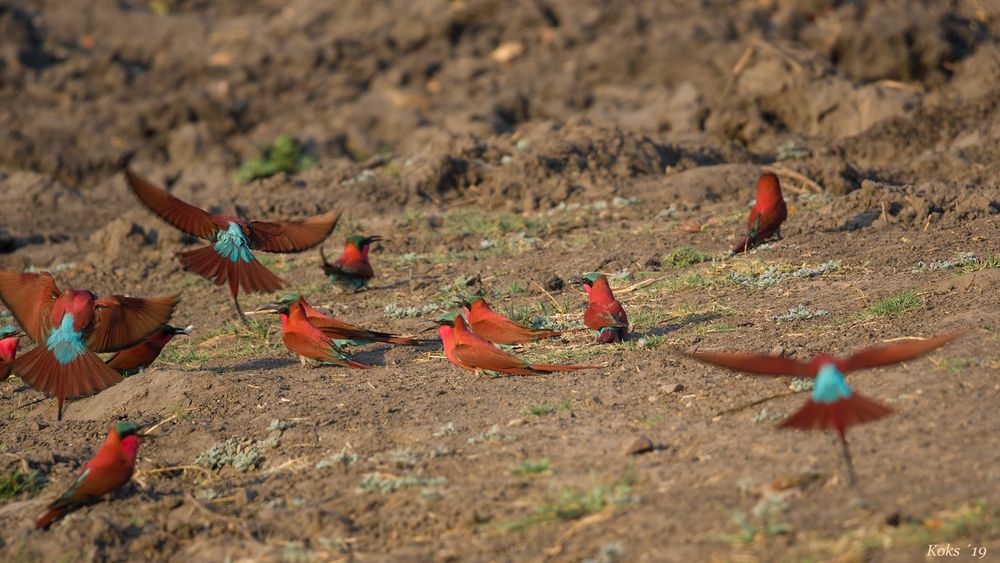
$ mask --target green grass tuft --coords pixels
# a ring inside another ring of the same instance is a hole
[[[26,473],[19,470],[13,472],[4,474],[0,474],[0,498],[5,499],[12,499],[25,495],[32,497],[39,493],[42,489],[45,481],[41,473],[37,471]]]
[[[897,293],[872,304],[865,310],[862,316],[866,318],[890,318],[897,317],[916,310],[922,307],[923,303],[918,294],[913,290],[904,290]]]
[[[511,532],[521,531],[535,525],[558,520],[576,520],[602,511],[606,508],[636,503],[638,499],[630,494],[635,479],[631,474],[627,474],[614,483],[597,485],[587,489],[580,489],[565,487],[560,490],[548,501],[538,506],[531,516],[503,524],[502,529]]]
[[[539,460],[525,460],[520,463],[511,469],[511,474],[515,476],[540,476],[552,474],[552,469],[548,458]]]
[[[701,263],[711,259],[708,255],[698,250],[691,247],[681,247],[673,250],[668,256],[663,258],[662,263],[663,267],[682,268]]]
[[[237,180],[244,183],[259,179],[267,178],[283,172],[293,174],[314,166],[317,162],[315,158],[306,152],[305,148],[289,135],[280,135],[271,146],[262,148],[258,157],[244,163],[237,174]]]

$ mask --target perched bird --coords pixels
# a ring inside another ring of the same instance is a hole
[[[5,326],[0,328],[0,382],[5,381],[11,374],[9,363],[15,359],[20,339],[21,333],[14,327]]]
[[[141,442],[139,434],[140,427],[132,422],[122,420],[112,426],[106,439],[97,452],[84,466],[74,481],[64,493],[49,506],[47,511],[35,522],[36,529],[46,528],[52,523],[66,514],[105,495],[126,484],[131,478],[135,468],[137,451]]]
[[[284,297],[275,304],[280,307],[289,307],[297,302],[301,302],[305,315],[309,322],[335,343],[338,347],[349,345],[360,345],[377,342],[407,345],[418,345],[418,340],[389,333],[370,330],[350,324],[324,314],[314,308],[303,298],[293,293]]]
[[[776,174],[766,173],[759,177],[757,184],[756,200],[750,211],[747,224],[747,234],[741,242],[733,248],[732,253],[738,253],[745,252],[776,234],[780,238],[780,226],[787,216],[787,207],[782,195],[780,184]]]
[[[254,258],[253,250],[277,253],[295,253],[317,246],[332,232],[340,216],[340,210],[335,210],[303,220],[282,222],[249,221],[235,216],[212,214],[179,199],[130,171],[124,170],[126,181],[142,204],[162,219],[188,234],[210,241],[212,245],[190,251],[177,253],[185,269],[212,281],[217,285],[228,284],[237,312],[245,320],[238,298],[239,288],[251,292],[270,293],[282,288],[286,283]]]
[[[302,364],[306,364],[308,360],[315,360],[324,365],[334,365],[364,369],[375,367],[356,362],[347,358],[336,344],[333,339],[326,335],[312,323],[306,313],[306,302],[300,298],[292,303],[276,303],[268,305],[257,311],[264,313],[275,313],[280,315],[282,323],[283,341],[287,348],[298,355]]]
[[[130,348],[118,352],[108,359],[106,363],[124,376],[130,376],[143,371],[155,361],[166,345],[176,336],[180,335],[189,336],[194,326],[189,326],[185,328],[177,328],[168,324],[163,326],[143,341]]]
[[[584,316],[584,323],[588,328],[598,331],[597,343],[614,343],[623,341],[629,329],[629,323],[627,315],[622,305],[614,296],[606,277],[598,273],[591,273],[582,277],[583,286],[588,296],[589,304]]]
[[[139,298],[116,295],[98,300],[92,291],[72,289],[59,291],[50,273],[22,273],[0,270],[0,298],[24,330],[39,345],[9,362],[10,369],[29,385],[48,395],[57,397],[57,418],[61,420],[63,404],[66,398],[74,398],[93,394],[122,381],[121,376],[98,357],[96,353],[119,351],[142,341],[168,321],[178,302],[178,296]]]
[[[443,316],[438,320],[441,324],[438,330],[447,358],[458,367],[475,372],[497,373],[517,375],[538,375],[555,372],[573,371],[583,369],[594,369],[600,366],[569,365],[530,364],[501,350],[494,345],[470,331],[463,317],[457,313]]]
[[[497,344],[511,345],[560,336],[560,331],[534,329],[523,326],[504,316],[493,311],[481,296],[472,298],[471,303],[463,298],[462,303],[469,327],[475,334],[490,342]]]
[[[349,237],[346,241],[342,255],[333,263],[329,262],[321,246],[320,253],[323,263],[323,270],[333,284],[348,290],[357,291],[367,286],[368,282],[374,275],[373,269],[368,259],[369,250],[372,243],[383,239],[378,236],[365,237],[356,235]]]
[[[963,333],[951,333],[925,339],[865,348],[845,358],[837,358],[824,354],[813,357],[808,363],[789,358],[742,353],[718,352],[692,352],[686,354],[700,361],[738,371],[761,375],[815,378],[812,395],[803,407],[779,424],[779,428],[816,429],[833,429],[840,439],[851,485],[857,481],[846,439],[847,427],[876,420],[893,413],[892,409],[851,390],[845,381],[844,374],[860,370],[902,362],[930,352],[957,338]]]

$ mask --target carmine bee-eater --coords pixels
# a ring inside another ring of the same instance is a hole
[[[628,332],[629,324],[627,315],[622,305],[614,296],[606,277],[598,273],[591,273],[582,277],[583,286],[588,296],[588,307],[584,316],[584,324],[589,328],[598,332],[597,343],[611,343],[622,342]]]
[[[0,328],[0,382],[4,381],[10,376],[11,372],[9,365],[15,358],[19,344],[21,333],[14,327],[5,326]]]
[[[840,439],[851,486],[857,481],[846,438],[847,427],[876,420],[893,413],[892,409],[851,390],[844,377],[845,373],[906,361],[930,352],[957,338],[963,333],[952,333],[919,340],[865,348],[845,358],[837,358],[824,354],[816,355],[808,363],[789,358],[742,353],[718,352],[693,352],[686,354],[700,361],[730,369],[760,375],[814,378],[812,397],[797,411],[779,424],[779,428],[816,429],[833,429]]]
[[[86,504],[90,503],[124,485],[129,481],[135,469],[137,452],[141,441],[139,435],[139,426],[129,421],[119,421],[112,426],[106,439],[92,459],[85,465],[74,481],[64,493],[50,505],[48,509],[35,523],[36,529],[45,528],[69,512]]]
[[[99,299],[91,291],[72,289],[59,291],[50,273],[22,273],[0,270],[0,298],[27,334],[36,342],[37,346],[9,363],[11,370],[32,387],[57,399],[57,418],[61,419],[64,399],[90,395],[120,382],[121,376],[101,360],[95,353],[112,352],[127,348],[143,340],[167,322],[178,302],[178,296],[164,296],[149,298],[137,298],[118,295]]]
[[[347,358],[336,344],[333,339],[326,335],[312,323],[306,313],[306,304],[302,298],[292,303],[275,303],[266,306],[256,311],[262,313],[276,313],[280,315],[282,324],[283,342],[288,349],[298,355],[303,366],[309,360],[317,361],[324,365],[335,365],[363,369],[375,367],[356,362]]]
[[[787,216],[787,207],[782,195],[779,181],[776,175],[771,173],[765,173],[759,177],[757,184],[756,200],[750,211],[747,224],[747,232],[743,240],[733,248],[733,253],[740,253],[745,252],[776,234],[780,237],[780,226]]]
[[[462,303],[469,327],[476,335],[495,344],[511,345],[560,336],[561,332],[550,330],[533,329],[519,324],[508,318],[493,311],[481,296],[472,297],[472,302],[462,299]]]
[[[378,236],[367,237],[355,235],[350,237],[346,241],[342,255],[334,262],[330,264],[321,246],[320,252],[323,263],[323,270],[333,284],[347,290],[357,291],[367,286],[370,279],[375,275],[368,258],[370,248],[372,243],[383,239]]]
[[[290,307],[300,301],[307,320],[326,336],[334,341],[337,346],[360,345],[377,342],[407,345],[415,345],[419,342],[414,338],[403,337],[389,333],[369,330],[337,319],[324,314],[314,308],[302,297],[293,293],[284,297],[275,304],[279,307]]]
[[[130,348],[118,352],[107,360],[107,364],[124,376],[130,376],[143,371],[153,363],[168,343],[176,336],[180,335],[189,336],[193,327],[177,328],[170,325],[164,325],[143,341]]]
[[[459,314],[447,314],[437,320],[441,325],[438,330],[446,356],[451,363],[468,371],[517,375],[538,375],[556,372],[573,371],[583,369],[595,369],[601,366],[530,364],[503,351],[494,345],[470,331],[463,317]]]
[[[317,246],[332,232],[341,214],[337,209],[304,220],[280,222],[249,221],[236,216],[214,215],[172,196],[165,190],[126,170],[126,181],[143,205],[164,220],[187,234],[207,240],[214,244],[196,250],[177,253],[184,268],[219,285],[228,284],[237,312],[245,320],[238,298],[240,288],[248,292],[270,293],[282,288],[286,283],[256,260],[253,251],[280,253],[295,253]]]

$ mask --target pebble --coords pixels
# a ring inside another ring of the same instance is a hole
[[[507,424],[508,427],[512,427],[521,426],[527,424],[527,420],[524,418],[517,418],[510,420]]]
[[[643,435],[638,435],[628,443],[627,447],[624,450],[625,455],[638,455],[653,451],[654,445],[651,439]]]
[[[683,391],[685,388],[685,386],[679,383],[668,383],[660,386],[661,392],[666,393],[677,393]]]

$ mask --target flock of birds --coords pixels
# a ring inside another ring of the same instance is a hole
[[[118,295],[102,298],[85,289],[59,289],[50,273],[22,273],[0,269],[0,299],[36,346],[22,355],[17,353],[22,332],[10,327],[0,328],[0,382],[13,374],[37,390],[56,399],[57,419],[62,419],[64,400],[95,394],[150,366],[174,336],[190,334],[191,329],[168,325],[180,296],[134,297]],[[321,245],[337,224],[340,213],[336,210],[302,220],[281,222],[251,221],[235,216],[212,214],[183,201],[127,169],[123,172],[128,186],[146,208],[181,231],[210,242],[209,246],[177,253],[185,269],[228,288],[240,319],[247,320],[238,300],[240,290],[269,294],[282,289],[286,283],[257,260],[253,252],[296,253]],[[807,362],[785,357],[726,352],[679,352],[701,362],[752,374],[814,379],[812,395],[801,408],[778,425],[783,428],[834,430],[839,438],[851,486],[857,482],[846,438],[846,428],[888,416],[892,409],[851,390],[843,376],[849,372],[906,361],[936,349],[959,336],[960,332],[868,348],[842,359],[821,353]],[[532,364],[499,347],[558,337],[561,332],[528,328],[492,310],[482,296],[461,296],[461,310],[438,318],[438,332],[447,359],[457,367],[477,373],[531,375],[596,368],[600,366]],[[280,315],[284,345],[303,361],[361,369],[374,367],[349,359],[344,347],[375,342],[412,346],[418,339],[359,327],[320,312],[299,295],[291,294],[254,312]],[[65,491],[35,523],[44,529],[67,512],[108,493],[130,481],[144,429],[126,420],[113,425],[105,442]],[[628,315],[603,274],[591,273],[578,278],[589,298],[583,324],[596,333],[597,343],[620,343],[629,333]],[[788,211],[776,175],[768,173],[760,176],[745,235],[732,252],[744,252],[779,233]],[[374,275],[368,252],[378,236],[350,236],[340,257],[331,263],[321,251],[323,271],[334,285],[350,291],[364,290]],[[115,353],[105,361],[99,353]]]

